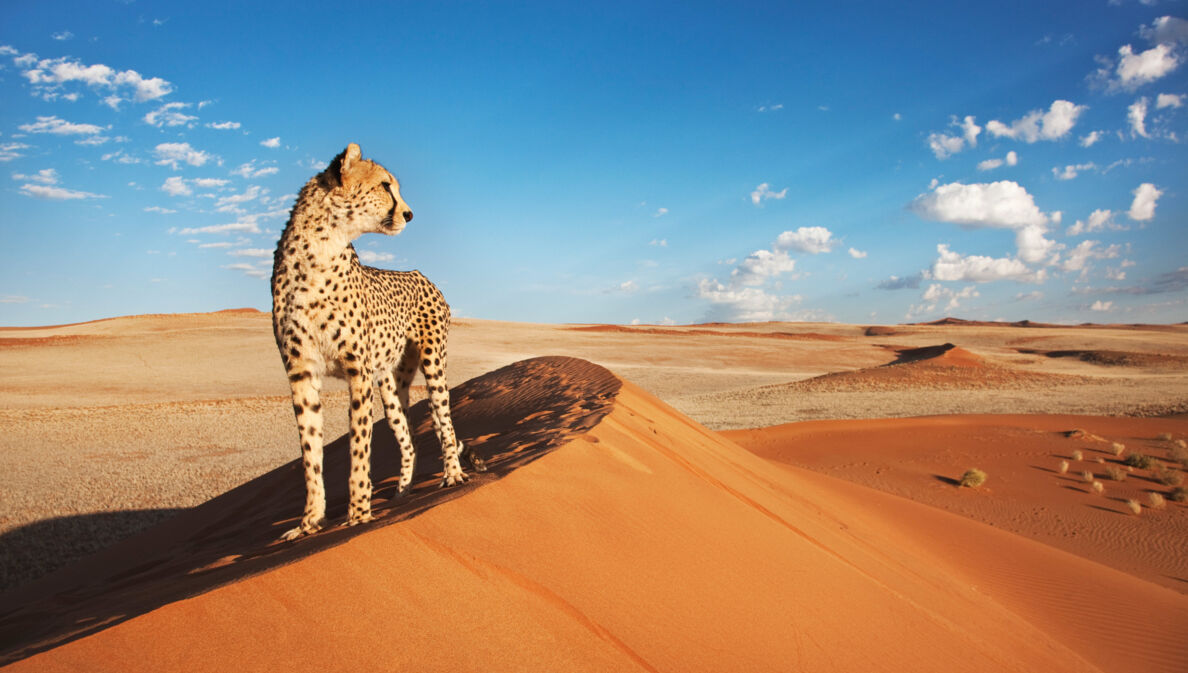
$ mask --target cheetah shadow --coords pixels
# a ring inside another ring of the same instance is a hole
[[[378,528],[399,523],[498,480],[595,427],[612,409],[622,382],[604,368],[572,357],[543,357],[518,362],[463,383],[451,390],[452,414],[457,437],[487,461],[487,473],[469,472],[471,481],[462,486],[440,489],[441,454],[425,400],[413,406],[408,413],[418,457],[412,488],[403,496],[396,495],[401,461],[393,434],[383,419],[373,427],[372,474],[374,485],[373,522],[362,526],[341,526],[346,514],[350,437],[342,436],[325,447],[328,528],[293,542],[281,542],[280,535],[297,524],[305,498],[302,467],[297,459],[192,509],[105,513],[40,522],[0,536],[0,550],[21,548],[46,549],[48,540],[61,535],[54,545],[81,551],[112,541],[93,531],[111,529],[137,534],[0,596],[0,666],[83,637],[166,605],[307,557]],[[22,559],[18,563],[49,571],[46,559]],[[14,580],[32,571],[14,567]]]

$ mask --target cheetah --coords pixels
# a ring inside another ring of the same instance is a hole
[[[482,460],[457,440],[451,420],[448,389],[444,373],[450,310],[440,291],[420,271],[396,272],[362,266],[351,242],[364,233],[399,234],[413,216],[393,175],[374,161],[362,159],[359,145],[351,143],[326,169],[309,180],[300,193],[276,248],[272,278],[274,336],[290,383],[303,460],[306,498],[301,524],[283,535],[287,541],[319,530],[325,523],[325,495],[323,475],[323,420],[320,393],[324,374],[347,379],[350,393],[350,460],[348,526],[371,521],[372,484],[370,474],[371,415],[374,384],[378,384],[385,413],[402,455],[398,494],[406,493],[412,481],[416,458],[407,417],[409,386],[418,367],[426,380],[435,430],[443,450],[443,486],[451,486],[468,480],[459,460],[463,456],[476,471],[486,471]]]

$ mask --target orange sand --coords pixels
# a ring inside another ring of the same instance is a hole
[[[762,458],[691,421],[645,392],[590,363],[570,358],[543,358],[518,363],[456,387],[454,414],[461,438],[488,458],[493,470],[463,487],[437,491],[432,471],[439,464],[422,404],[413,412],[422,470],[410,497],[379,503],[373,525],[331,529],[292,544],[274,542],[298,513],[303,491],[296,463],[285,466],[91,558],[8,595],[0,614],[0,644],[13,671],[327,670],[980,671],[1177,671],[1187,659],[1188,602],[1182,594],[1106,566],[928,506]],[[328,447],[327,481],[333,518],[345,509],[343,439]],[[391,496],[395,478],[391,435],[377,428],[375,479],[381,499]]]

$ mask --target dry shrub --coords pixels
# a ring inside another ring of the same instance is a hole
[[[1170,469],[1162,465],[1156,465],[1152,471],[1153,478],[1160,483],[1166,486],[1180,486],[1183,482],[1183,477],[1178,471]]]
[[[1112,451],[1115,456],[1121,456],[1125,449],[1125,445],[1115,441],[1112,445]]]
[[[960,486],[964,487],[975,488],[979,487],[984,484],[988,477],[984,471],[976,468],[971,468],[964,473],[960,480]]]
[[[1183,502],[1188,501],[1188,489],[1181,487],[1177,487],[1172,490],[1168,496],[1168,499],[1174,502]]]
[[[1125,480],[1128,475],[1126,471],[1116,466],[1108,466],[1105,471],[1107,477],[1112,480],[1120,482]]]
[[[1069,468],[1069,464],[1067,460],[1061,460],[1058,467],[1059,474],[1066,474]]]
[[[1155,461],[1152,457],[1139,453],[1132,453],[1123,461],[1126,465],[1140,469],[1150,469],[1155,465]]]
[[[1157,439],[1161,441],[1172,441],[1172,434],[1168,432],[1164,432],[1157,435]]]
[[[1155,492],[1150,492],[1148,495],[1148,506],[1153,509],[1163,509],[1165,506],[1165,500],[1162,494]]]
[[[1142,505],[1136,500],[1132,499],[1127,499],[1127,506],[1133,514],[1138,515],[1142,512]]]
[[[1083,460],[1083,453],[1079,450],[1074,450],[1071,454],[1071,459],[1075,461],[1079,461]]]
[[[1093,481],[1091,485],[1092,490],[1097,494],[1102,494],[1104,490],[1104,485],[1099,481]]]
[[[1082,479],[1085,483],[1091,483],[1095,481],[1095,476],[1093,472],[1089,471],[1082,471],[1081,475]]]

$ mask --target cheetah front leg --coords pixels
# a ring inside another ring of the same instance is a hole
[[[320,400],[321,379],[300,361],[287,363],[293,403],[302,451],[302,459],[306,489],[306,500],[300,525],[284,533],[282,539],[289,540],[318,531],[324,525],[326,500],[322,470],[323,466],[323,418]]]
[[[351,403],[349,416],[350,428],[350,451],[349,503],[347,525],[352,526],[373,520],[371,510],[372,484],[370,473],[370,463],[372,420],[371,415],[373,395],[372,390],[372,381],[365,367],[347,369]]]

